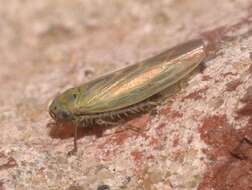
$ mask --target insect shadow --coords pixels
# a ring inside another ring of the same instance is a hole
[[[97,138],[103,137],[105,131],[109,129],[116,128],[122,125],[124,125],[142,116],[147,113],[151,116],[155,116],[157,113],[156,109],[157,105],[152,105],[145,109],[131,114],[126,115],[128,116],[123,116],[119,119],[120,118],[113,119],[109,118],[109,117],[104,119],[107,120],[103,123],[97,123],[89,124],[88,126],[84,127],[78,127],[78,139],[82,138],[86,136],[94,136]],[[49,128],[49,135],[51,138],[55,138],[66,139],[74,137],[74,125],[70,123],[57,124],[56,122],[50,122],[47,124],[47,128]],[[144,130],[137,126],[132,127],[129,123],[129,127],[124,128],[126,129],[116,131],[115,133],[120,132],[127,130],[131,130],[135,132],[140,132]],[[155,100],[160,99],[161,101],[161,98],[155,98]]]

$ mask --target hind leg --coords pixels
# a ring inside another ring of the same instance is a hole
[[[115,126],[119,124],[119,122],[108,121],[100,118],[96,120],[96,123],[99,125],[111,126]]]

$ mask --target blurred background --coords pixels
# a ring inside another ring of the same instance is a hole
[[[161,151],[151,147],[145,149],[150,140],[141,136],[133,137],[138,140],[132,144],[128,141],[122,141],[132,136],[120,136],[119,141],[124,143],[114,145],[105,138],[86,137],[81,140],[82,149],[76,157],[68,158],[65,153],[72,147],[72,139],[52,139],[49,135],[47,126],[51,119],[48,114],[47,110],[49,102],[60,92],[68,88],[82,83],[103,74],[155,55],[163,50],[193,38],[197,38],[207,32],[241,23],[236,29],[236,36],[249,30],[251,18],[252,6],[251,0],[146,0],[52,0],[0,0],[0,147],[0,190],[15,189],[19,190],[28,189],[61,189],[76,190],[97,189],[101,190],[116,189],[141,189],[148,190],[165,189],[207,189],[214,186],[200,185],[205,174],[209,159],[202,151],[190,152],[187,162],[174,162],[166,158],[171,150],[173,138],[165,138],[161,140]],[[201,148],[206,145],[199,140],[196,130],[190,133],[195,135],[193,147]],[[161,135],[153,134],[157,136],[152,139],[151,143],[160,143]],[[232,55],[242,56],[238,47]],[[147,167],[150,160],[158,165]],[[231,58],[225,57],[222,62],[230,62]],[[104,145],[102,150],[97,150],[99,143]],[[136,125],[141,125],[147,121],[143,119]],[[159,122],[160,118],[155,119],[153,126]],[[120,146],[119,150],[114,151],[114,147]],[[148,160],[144,167],[140,164]],[[218,73],[214,69],[209,73]],[[218,40],[218,35],[211,38]],[[248,186],[243,187],[251,187],[251,178]],[[186,131],[181,133],[187,135]]]

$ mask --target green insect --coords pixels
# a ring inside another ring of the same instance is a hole
[[[165,51],[155,56],[138,63],[134,64],[122,69],[100,77],[76,87],[67,90],[53,100],[49,108],[49,112],[52,118],[58,123],[70,122],[75,126],[74,145],[72,152],[77,152],[77,131],[78,127],[85,127],[96,124],[107,123],[150,108],[153,104],[152,97],[173,86],[179,82],[194,71],[206,57],[206,52],[204,44],[202,40],[196,39],[177,46],[171,49]]]

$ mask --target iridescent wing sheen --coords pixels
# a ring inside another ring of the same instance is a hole
[[[171,86],[192,72],[202,61],[206,56],[203,42],[200,40],[193,40],[173,48],[151,58],[109,74],[96,79],[80,86],[79,89],[80,94],[75,105],[74,113],[79,114],[90,114],[106,112],[117,110],[127,107],[140,102],[154,95]]]

